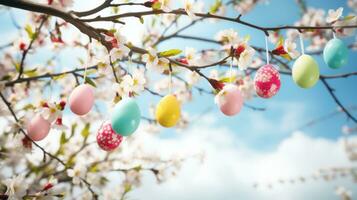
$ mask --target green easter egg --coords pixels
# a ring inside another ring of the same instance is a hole
[[[294,81],[299,87],[304,88],[310,88],[314,86],[317,82],[319,79],[319,67],[316,61],[311,56],[307,55],[301,55],[295,62],[293,66],[292,72],[292,76]]]
[[[139,125],[140,124],[141,114],[139,107],[135,99],[131,98],[126,98],[124,99],[123,99],[117,103],[112,114],[111,121],[113,130],[118,134],[122,135],[123,136],[128,136],[135,132]]]

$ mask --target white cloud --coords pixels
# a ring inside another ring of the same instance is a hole
[[[312,176],[319,168],[352,166],[352,164],[347,158],[343,148],[342,140],[335,141],[321,138],[312,138],[301,132],[296,132],[281,142],[273,152],[262,152],[248,148],[241,144],[233,132],[226,128],[213,126],[214,118],[208,115],[199,123],[176,138],[162,139],[141,133],[137,136],[145,142],[147,150],[159,154],[195,154],[204,151],[206,156],[206,161],[202,165],[198,160],[190,159],[185,162],[178,176],[169,180],[161,185],[157,185],[154,178],[150,175],[144,176],[143,187],[132,192],[130,197],[134,199],[155,199],[186,200],[203,199],[207,200],[216,199],[287,199],[291,200],[298,199],[339,199],[334,193],[335,187],[341,184],[351,189],[352,182],[347,178],[329,182],[309,180],[305,183],[288,184],[280,185],[276,182],[280,179],[288,179],[303,176]],[[275,182],[271,191],[266,187],[259,187],[255,189],[252,185],[257,181],[265,184]]]

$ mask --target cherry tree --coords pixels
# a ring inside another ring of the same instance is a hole
[[[261,0],[237,0],[225,1],[217,0],[209,5],[203,1],[184,0],[179,2],[168,0],[126,1],[106,0],[88,10],[72,10],[73,0],[30,1],[26,0],[0,0],[1,10],[10,14],[13,26],[18,29],[16,38],[1,46],[0,96],[2,100],[0,112],[4,117],[0,153],[1,158],[0,193],[2,199],[51,199],[71,197],[78,199],[125,199],[128,193],[141,185],[142,173],[151,172],[159,183],[176,175],[186,159],[202,159],[202,154],[174,155],[166,159],[144,149],[144,138],[133,133],[141,120],[143,130],[154,134],[160,132],[162,126],[184,129],[190,124],[189,116],[180,106],[190,102],[196,93],[210,95],[221,111],[228,116],[239,114],[241,107],[257,112],[266,110],[248,103],[252,98],[270,98],[280,91],[280,76],[291,76],[299,87],[308,88],[320,81],[339,109],[352,123],[357,123],[357,119],[351,112],[354,108],[344,106],[329,81],[356,76],[357,72],[329,75],[320,74],[318,68],[313,70],[315,61],[310,55],[326,57],[325,61],[333,68],[340,67],[332,61],[339,60],[343,65],[345,58],[341,55],[329,54],[327,47],[336,48],[336,44],[329,44],[332,38],[352,37],[357,26],[357,0],[346,1],[354,13],[345,13],[342,7],[327,11],[309,7],[303,0],[295,0],[301,11],[301,18],[294,23],[273,27],[256,25],[245,19],[244,15],[249,12],[257,5],[266,2]],[[222,23],[239,24],[253,31],[261,32],[266,43],[265,47],[251,45],[251,41],[260,39],[241,35],[234,28],[221,30],[210,38],[194,35],[183,34],[186,30],[200,23]],[[148,116],[133,113],[136,105],[135,98],[146,93],[162,98],[158,107],[152,106],[147,108]],[[134,22],[140,26],[142,37],[137,41],[128,40],[125,28]],[[185,49],[162,49],[160,45],[171,39],[182,39],[187,44]],[[61,52],[72,50],[70,59],[78,60],[79,66],[64,66],[60,61]],[[216,48],[198,50],[189,46],[191,40],[215,45]],[[14,14],[16,9],[27,10],[25,23],[19,23]],[[113,174],[121,177],[121,184],[113,189],[112,179],[107,178]],[[357,41],[338,47],[350,51],[357,49]],[[347,152],[352,160],[356,158],[354,150],[346,138]],[[345,200],[351,197],[342,187],[337,191]],[[344,132],[355,133],[356,127],[345,127]],[[66,118],[65,111],[68,106],[74,114]],[[41,64],[34,58],[42,53],[49,57],[41,57]],[[227,15],[228,9],[234,9],[235,16]],[[107,118],[109,112],[113,112],[114,121]],[[127,121],[122,122],[124,112],[129,112],[124,117]],[[47,136],[52,139],[38,142]],[[343,174],[350,169],[339,169]],[[74,95],[75,89],[84,87]],[[330,63],[329,55],[334,58]]]

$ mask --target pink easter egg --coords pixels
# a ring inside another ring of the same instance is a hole
[[[98,131],[96,139],[97,139],[97,142],[100,148],[106,151],[111,151],[118,147],[122,141],[124,137],[118,134],[113,130],[111,124],[109,123],[107,123],[103,125]]]
[[[31,139],[35,141],[39,141],[45,138],[48,134],[51,126],[49,122],[43,118],[40,114],[36,114],[34,118],[33,117],[27,125],[27,134]]]
[[[232,116],[235,115],[240,112],[241,109],[243,105],[243,97],[239,89],[236,85],[230,84],[226,84],[223,88],[217,95],[215,99],[215,100],[219,107],[222,113],[228,116]]]
[[[68,101],[72,112],[78,115],[84,115],[88,113],[91,109],[93,107],[94,101],[94,94],[93,87],[87,84],[83,84],[78,86],[72,91],[72,92],[69,97]]]
[[[281,84],[279,71],[273,66],[270,64],[262,66],[262,67],[256,72],[254,81],[255,83],[255,88],[257,95],[263,98],[270,98],[277,94],[280,88]]]

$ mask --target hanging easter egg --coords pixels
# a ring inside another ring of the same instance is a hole
[[[323,52],[324,61],[330,68],[335,69],[339,68],[347,63],[348,57],[348,49],[342,40],[336,38],[331,40],[326,44],[326,45]]]
[[[215,98],[215,102],[219,107],[222,113],[228,116],[232,116],[235,115],[240,112],[241,108],[242,108],[244,99],[239,89],[236,85],[230,84],[226,84],[223,88],[216,96]]]
[[[124,99],[123,99],[117,103],[112,114],[111,121],[112,126],[114,131],[119,134],[123,136],[128,136],[135,132],[139,125],[141,117],[141,115],[139,107],[135,99],[131,98],[126,98]]]
[[[254,82],[255,88],[257,95],[263,98],[270,98],[276,94],[279,90],[281,85],[279,72],[275,67],[270,64],[268,64],[263,66],[256,72]]]
[[[81,84],[74,89],[70,95],[68,101],[72,112],[78,115],[84,115],[88,113],[90,111],[94,104],[94,94],[93,87],[87,84]]]
[[[51,126],[49,122],[43,118],[40,114],[36,114],[30,121],[27,125],[27,134],[31,139],[35,141],[39,141],[45,138],[48,134]]]
[[[173,95],[167,95],[161,99],[158,104],[156,108],[156,112],[155,114],[157,122],[162,126],[167,128],[172,127],[176,125],[180,118],[181,112],[180,104],[177,98]]]
[[[96,138],[98,146],[102,149],[106,151],[111,151],[115,149],[119,146],[123,139],[123,136],[120,135],[115,132],[112,128],[111,124],[109,123],[105,123],[105,124],[101,126],[101,127],[98,131]]]
[[[319,67],[317,63],[311,56],[303,54],[295,62],[293,66],[292,72],[292,76],[295,83],[299,86],[303,88],[308,88],[312,87],[316,84],[319,79]]]

